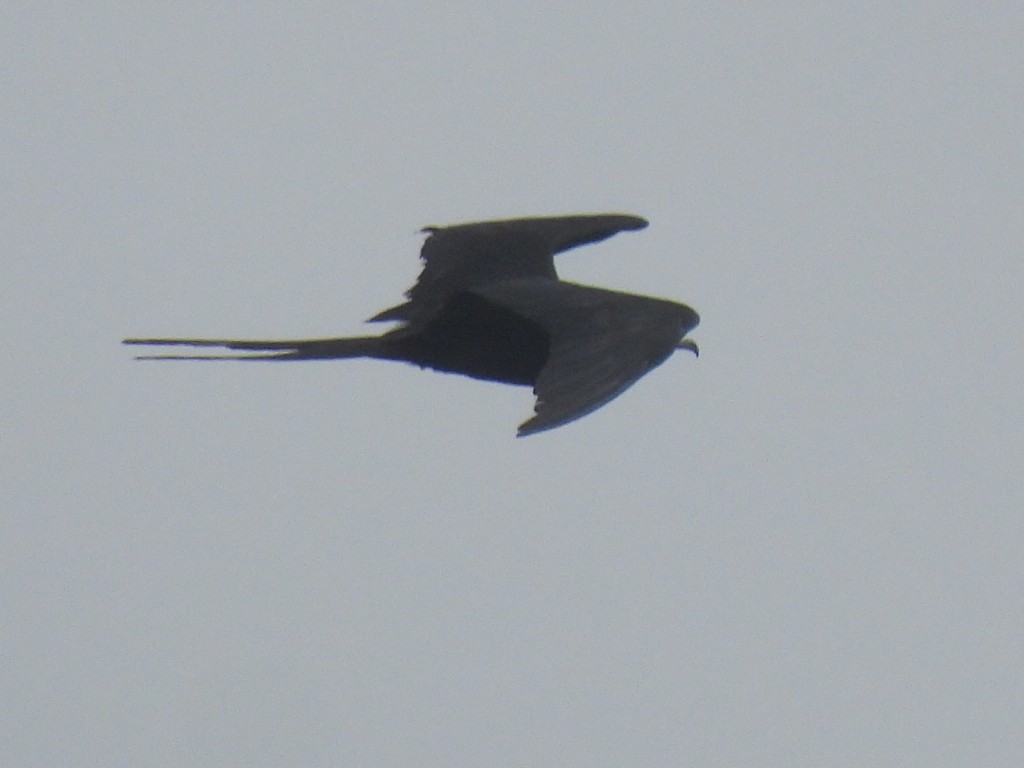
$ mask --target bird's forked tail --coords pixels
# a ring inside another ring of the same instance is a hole
[[[135,359],[144,360],[273,360],[279,361],[352,358],[363,357],[386,357],[380,337],[350,337],[338,338],[295,340],[251,340],[164,338],[126,338],[122,343],[131,345],[213,347],[261,354],[151,354],[139,355]]]

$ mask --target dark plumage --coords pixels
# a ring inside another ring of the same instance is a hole
[[[681,347],[697,353],[696,343],[684,337],[700,322],[695,310],[676,302],[582,286],[557,279],[553,256],[580,245],[598,242],[624,230],[638,230],[648,225],[644,219],[628,215],[608,214],[502,220],[424,229],[429,233],[420,253],[425,265],[416,283],[406,294],[407,301],[373,316],[370,321],[398,321],[401,325],[379,336],[278,341],[174,338],[124,339],[126,344],[216,347],[263,354],[231,355],[149,355],[137,359],[214,360],[301,360],[363,357],[405,361],[424,367],[498,382],[532,386],[537,397],[534,416],[519,427],[520,436],[556,427],[584,416],[613,399]]]

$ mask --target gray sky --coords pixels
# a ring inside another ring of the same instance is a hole
[[[1024,335],[1021,331],[1024,147],[1020,3],[721,4],[344,2],[319,4],[8,4],[0,19],[3,59],[0,325],[3,347],[0,764],[14,766],[1017,766],[1024,751]],[[117,342],[125,335],[311,336],[362,332],[362,319],[396,302],[418,272],[419,227],[487,218],[611,210],[645,215],[652,226],[559,258],[562,275],[579,282],[675,298],[700,310],[701,359],[679,354],[609,406],[570,426],[520,441],[512,436],[533,405],[529,391],[375,362],[280,365],[140,364]]]

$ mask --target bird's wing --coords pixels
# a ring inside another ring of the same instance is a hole
[[[456,291],[506,280],[524,278],[540,278],[557,279],[553,258],[556,254],[584,244],[599,242],[621,231],[640,229],[648,225],[644,219],[626,214],[600,214],[499,220],[442,227],[427,227],[422,231],[430,233],[420,251],[424,266],[416,284],[404,294],[409,301],[375,315],[370,321],[396,320],[410,323],[420,318],[433,316],[439,306]]]
[[[671,355],[681,340],[700,321],[697,313],[689,307],[674,302],[577,285],[571,283],[528,279],[501,283],[473,290],[489,299],[541,324],[550,334],[551,343],[548,359],[535,384],[535,415],[519,427],[518,436],[524,436],[562,425],[587,415],[616,397]]]

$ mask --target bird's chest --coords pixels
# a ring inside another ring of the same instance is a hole
[[[512,384],[533,386],[547,359],[549,347],[549,336],[540,325],[474,294],[464,293],[450,299],[438,313],[405,339],[404,359],[421,366],[476,378]]]

